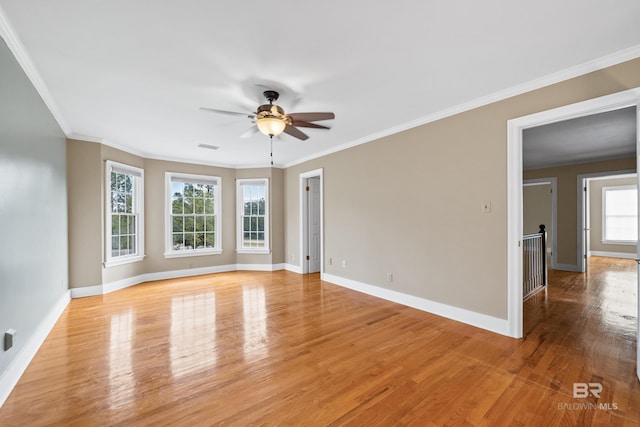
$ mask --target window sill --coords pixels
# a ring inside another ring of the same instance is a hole
[[[602,244],[621,245],[636,245],[639,243],[636,241],[618,241],[605,240],[601,241]]]
[[[175,258],[190,257],[199,256],[218,255],[222,253],[222,250],[206,250],[208,251],[200,250],[191,250],[187,251],[173,252],[168,252],[164,253],[164,258]]]
[[[270,254],[270,249],[236,249],[237,254]]]
[[[103,266],[106,268],[122,265],[128,264],[141,261],[146,257],[146,255],[142,255],[140,256],[136,256],[119,258],[113,259],[103,262]]]

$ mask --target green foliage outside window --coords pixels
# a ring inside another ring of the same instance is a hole
[[[242,232],[242,248],[265,248],[265,225],[266,210],[265,185],[244,185],[242,193],[243,195],[243,213],[241,220],[243,225]]]
[[[215,196],[215,185],[210,185],[172,182],[172,205],[171,210],[172,232],[172,246],[175,251],[196,249],[215,248],[216,237]]]
[[[111,171],[111,256],[116,257],[130,255],[136,253],[136,230],[137,214],[133,205],[134,197],[134,183],[135,177],[128,174]]]

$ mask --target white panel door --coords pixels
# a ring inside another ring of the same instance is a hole
[[[320,272],[321,266],[320,245],[321,247],[321,231],[320,198],[320,178],[318,177],[308,178],[308,185],[309,189],[308,194],[309,199],[308,208],[308,216],[309,224],[308,228],[309,232],[309,252],[309,273]]]

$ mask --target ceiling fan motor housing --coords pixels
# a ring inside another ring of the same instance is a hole
[[[271,118],[276,118],[284,121],[286,125],[292,125],[291,120],[285,113],[283,108],[277,105],[273,104],[264,104],[258,107],[256,117],[258,120],[264,118],[270,117]]]
[[[259,116],[264,114],[261,113],[266,113],[263,115],[271,115],[273,116],[284,115],[284,111],[283,108],[277,105],[271,104],[264,104],[259,106],[257,110],[257,115]]]
[[[263,92],[264,97],[271,103],[279,99],[279,94],[277,91],[271,90],[267,90]]]

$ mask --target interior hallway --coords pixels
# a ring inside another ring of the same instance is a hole
[[[525,340],[516,340],[319,281],[319,274],[304,276],[288,272],[236,272],[148,283],[101,296],[72,300],[0,412],[0,425],[249,425],[447,425],[640,425],[640,384],[635,375],[635,262],[594,257],[588,274],[551,272],[549,289],[525,302]],[[600,398],[572,399],[573,382],[600,382],[603,386]],[[584,403],[616,404],[617,409],[574,409]]]

